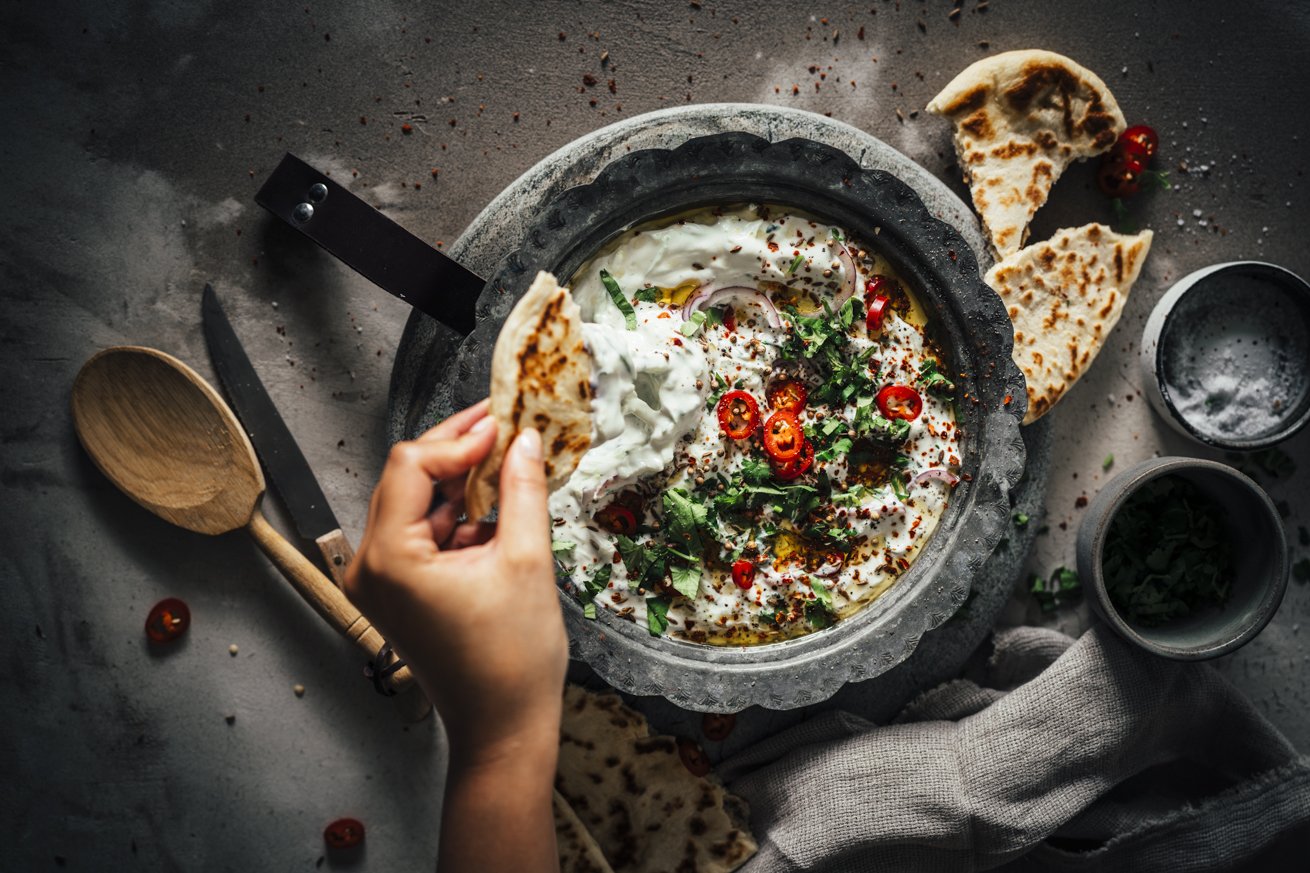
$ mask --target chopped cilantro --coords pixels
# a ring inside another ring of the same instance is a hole
[[[919,377],[926,390],[943,393],[953,393],[955,389],[955,384],[938,370],[939,364],[935,359],[927,359],[919,366]]]
[[[1018,527],[1023,527],[1027,526],[1030,520],[1030,516],[1023,512],[1015,512],[1012,517],[1014,525]]]
[[[663,494],[663,505],[667,530],[672,541],[694,555],[703,554],[705,547],[705,538],[702,534],[712,537],[714,532],[709,517],[709,507],[694,500],[683,489],[673,488]]]
[[[827,588],[820,582],[811,578],[810,585],[816,596],[816,601],[826,609],[832,609],[832,601],[831,594]]]
[[[571,554],[577,545],[575,542],[567,540],[552,540],[552,554],[562,557]]]
[[[908,501],[909,495],[906,480],[899,474],[893,474],[890,478],[890,482],[894,493],[898,500],[903,503]]]
[[[1114,465],[1114,455],[1111,453],[1106,456],[1102,463],[1102,467],[1103,471],[1107,471]]]
[[[835,623],[835,619],[831,612],[816,602],[806,603],[804,610],[804,614],[806,619],[815,630],[826,628]]]
[[[667,615],[670,604],[670,600],[666,597],[652,597],[646,599],[647,613],[647,622],[650,633],[655,636],[661,635],[668,627]]]
[[[679,331],[685,336],[688,337],[694,336],[706,322],[707,316],[705,311],[694,311],[690,316],[688,320],[684,322]]]
[[[658,301],[659,289],[652,286],[638,290],[634,296],[636,301],[653,303]]]
[[[815,454],[815,461],[830,462],[841,456],[845,455],[850,452],[853,446],[853,441],[847,437],[842,437],[833,442],[830,446]]]
[[[844,491],[832,494],[831,499],[834,505],[843,505],[856,506],[864,502],[873,491],[870,487],[858,482],[852,482]]]
[[[616,547],[627,570],[629,581],[639,587],[646,581],[656,582],[663,578],[665,561],[657,549],[645,546],[623,535],[619,535],[616,539]]]
[[[1225,529],[1223,508],[1202,493],[1191,482],[1176,476],[1162,476],[1143,485],[1119,510],[1111,524],[1102,556],[1107,592],[1114,605],[1128,621],[1147,626],[1158,625],[1195,612],[1210,605],[1222,605],[1229,597],[1233,572],[1233,547]]]
[[[594,619],[596,615],[595,597],[607,588],[612,575],[612,566],[606,563],[589,579],[584,580],[584,585],[580,595],[583,605],[584,616],[589,619]]]
[[[627,299],[619,285],[606,270],[601,270],[598,275],[616,306],[623,315],[628,330],[636,329],[637,323],[634,309]]]
[[[584,618],[591,620],[595,620],[597,616],[596,607],[595,603],[594,602],[589,602],[583,605],[583,610]]]
[[[1081,595],[1081,584],[1075,571],[1062,566],[1053,571],[1049,580],[1044,580],[1039,576],[1033,574],[1030,590],[1044,612],[1049,612]]]
[[[786,275],[793,275],[796,271],[805,261],[805,256],[801,253],[798,252],[788,268]]]
[[[697,595],[703,574],[703,565],[697,560],[694,564],[685,566],[673,563],[669,568],[673,586],[679,593],[688,598],[693,598]]]

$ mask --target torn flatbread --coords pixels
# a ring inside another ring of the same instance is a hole
[[[730,873],[754,854],[758,847],[748,828],[748,807],[711,777],[694,776],[681,761],[677,740],[668,736],[652,736],[645,719],[612,694],[593,694],[575,686],[566,686],[556,787],[600,845],[615,873],[666,873],[680,869],[703,873]]]
[[[497,500],[500,470],[508,447],[524,428],[535,428],[541,433],[548,487],[552,492],[567,480],[590,445],[592,430],[591,358],[584,345],[581,314],[568,289],[560,287],[549,273],[541,272],[510,313],[498,337],[492,356],[490,413],[498,423],[497,441],[490,455],[469,472],[465,496],[469,519],[481,519],[489,513]]]
[[[1120,235],[1097,223],[1060,231],[1048,241],[1034,244],[996,264],[986,275],[986,282],[1001,296],[1014,328],[1014,358],[1027,380],[1028,410],[1023,424],[1030,424],[1045,414],[1091,365],[1117,321],[1149,250],[1153,234],[1148,230],[1136,235]]]
[[[999,259],[1010,256],[1026,242],[1028,224],[1065,168],[1074,161],[1109,150],[1126,125],[1114,96],[1098,76],[1066,57],[1049,51],[1025,50],[1002,53],[976,62],[957,75],[927,106],[928,111],[948,117],[956,124],[954,142],[964,180],[970,187],[973,201]]]
[[[553,802],[556,836],[560,873],[613,873],[599,846],[563,796],[556,790]]]

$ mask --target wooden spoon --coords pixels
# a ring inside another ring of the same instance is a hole
[[[254,449],[234,414],[216,391],[188,366],[164,352],[142,347],[113,347],[91,357],[77,375],[72,390],[72,411],[78,438],[98,468],[123,492],[166,521],[196,532],[215,535],[245,527],[271,561],[325,620],[374,659],[385,641],[342,592],[269,524],[258,508],[266,486]],[[398,691],[413,685],[412,673],[404,666],[390,680]]]

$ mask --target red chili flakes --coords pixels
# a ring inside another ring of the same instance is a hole
[[[857,39],[861,41],[865,40],[865,30],[863,26],[860,26],[857,32]]]
[[[362,115],[359,118],[359,122],[362,126],[367,124],[367,117]]]
[[[448,122],[449,126],[453,128],[457,126],[457,119],[451,118]]]
[[[520,113],[516,111],[512,116],[513,121],[517,123],[520,119]]]
[[[439,168],[431,168],[431,177],[434,179],[438,178],[440,172]]]
[[[408,123],[404,123],[401,127],[402,133],[406,135],[412,134],[414,128]]]
[[[566,36],[565,32],[561,31],[558,34],[558,40],[562,42],[566,40]]]
[[[591,87],[597,84],[597,80],[595,76],[589,73],[583,75],[583,84],[587,87]]]
[[[1085,496],[1079,496],[1075,501],[1075,507],[1079,509],[1085,508],[1088,504],[1088,498]]]
[[[609,79],[607,84],[609,92],[616,95],[617,91],[616,79]]]

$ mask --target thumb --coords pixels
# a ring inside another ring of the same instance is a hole
[[[500,547],[511,561],[528,563],[550,560],[550,519],[547,504],[547,484],[543,461],[541,435],[534,429],[524,429],[511,445],[501,470],[497,540]]]

